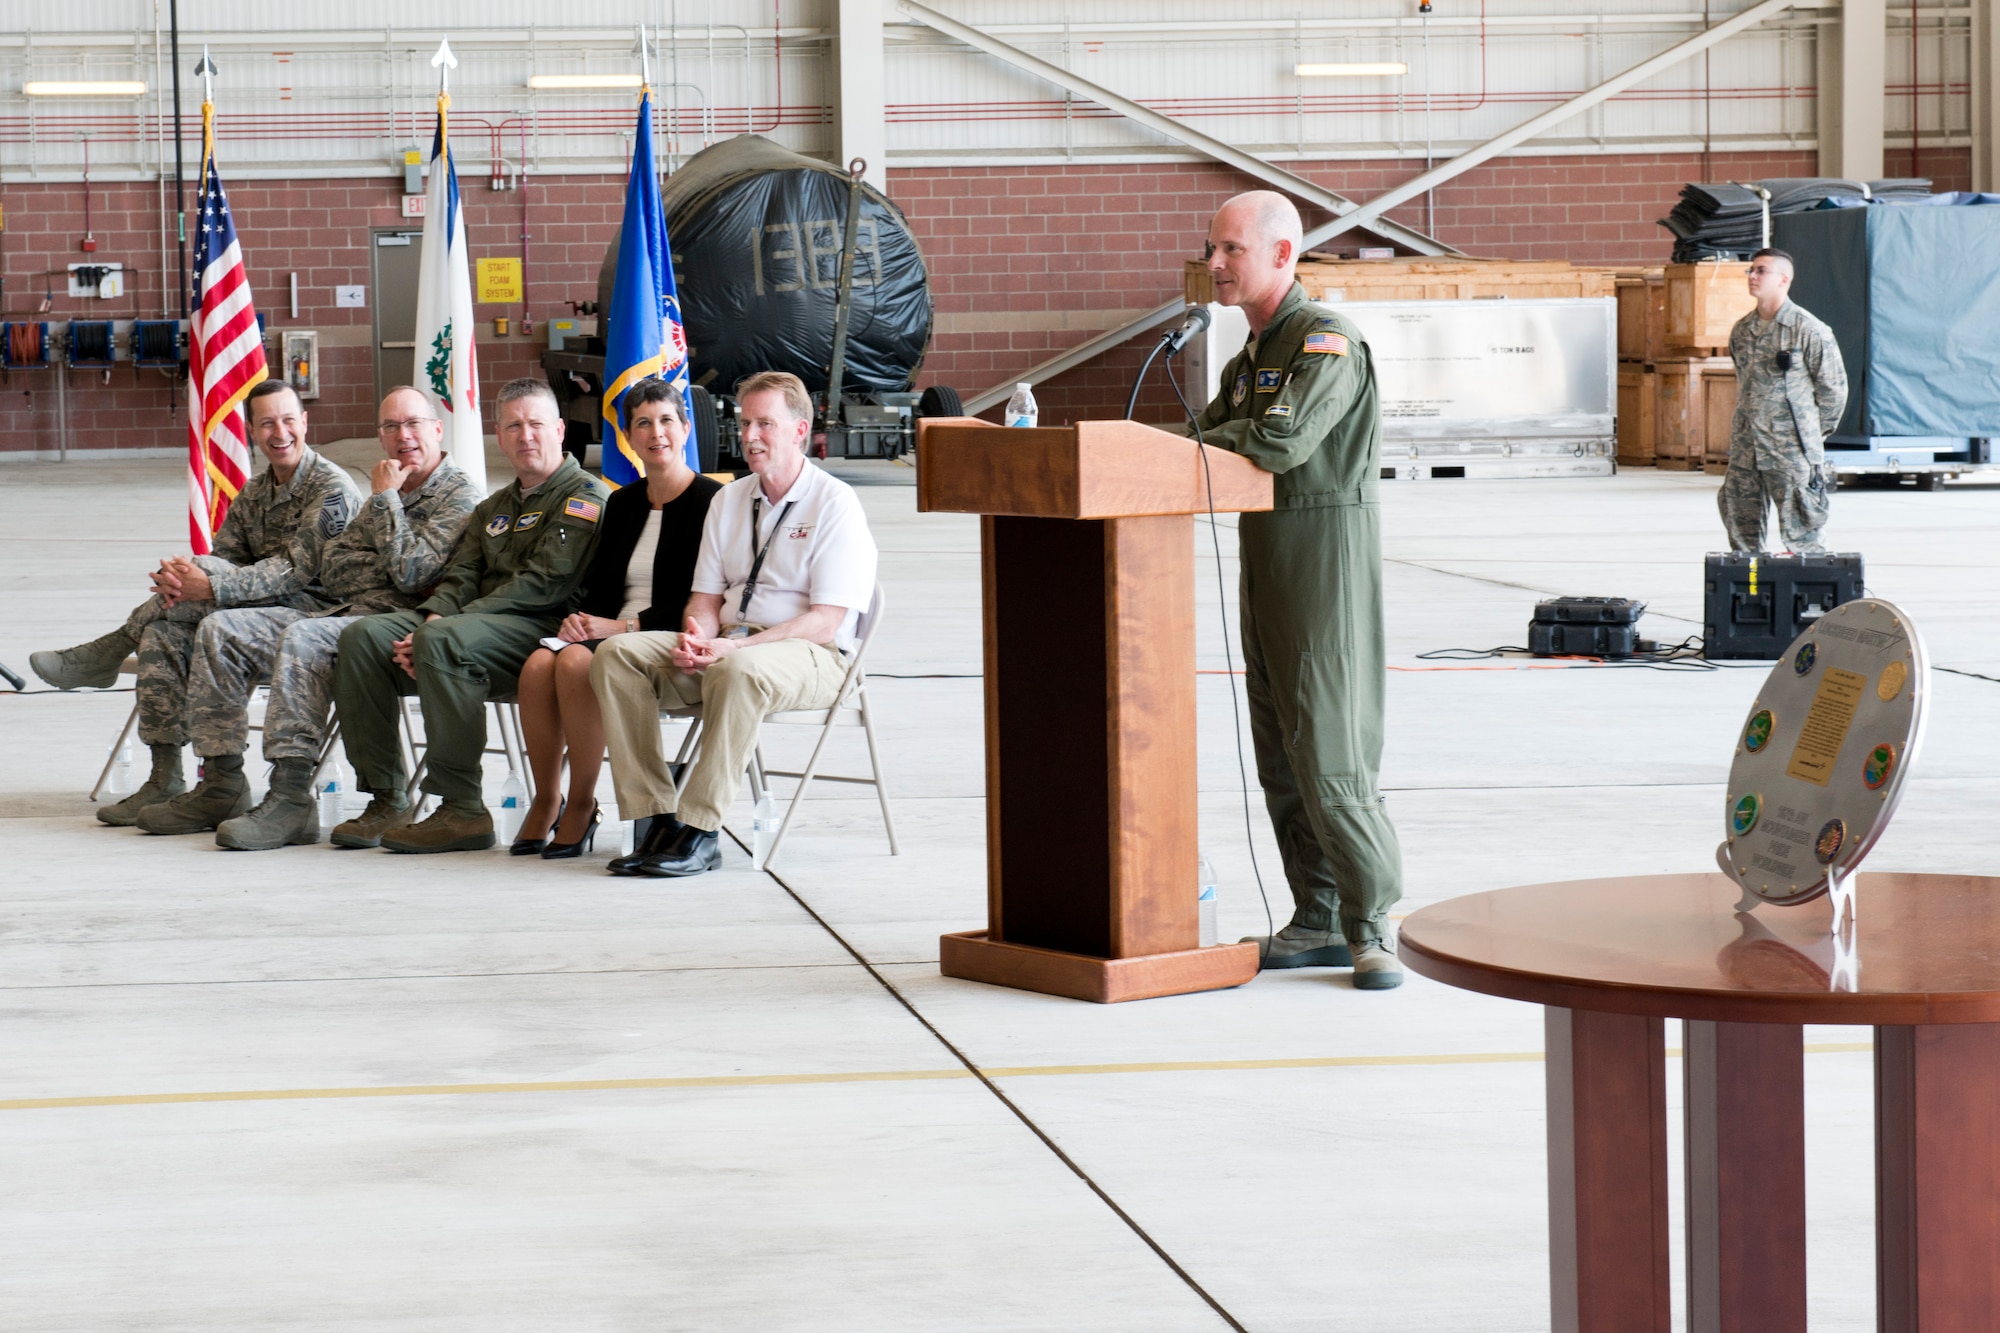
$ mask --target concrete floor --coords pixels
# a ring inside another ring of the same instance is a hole
[[[1394,994],[1359,994],[1336,972],[1276,973],[1235,991],[1102,1008],[939,978],[936,935],[984,922],[975,521],[917,514],[907,468],[850,467],[876,529],[892,611],[873,664],[904,854],[890,858],[868,793],[812,800],[771,876],[730,846],[724,871],[684,884],[610,879],[596,856],[558,866],[488,854],[416,859],[319,847],[253,855],[100,827],[83,797],[131,700],[123,693],[0,695],[0,806],[7,864],[0,900],[0,1328],[42,1330],[224,1328],[918,1330],[1211,1329],[1294,1330],[1534,1330],[1548,1328],[1540,1013],[1413,979]],[[1419,651],[1521,642],[1532,602],[1555,592],[1645,597],[1657,638],[1699,633],[1701,556],[1719,537],[1711,478],[1639,471],[1600,481],[1408,483],[1384,487],[1392,660],[1386,784],[1409,864],[1406,908],[1515,882],[1709,867],[1732,736],[1762,671],[1436,669]],[[144,569],[185,540],[177,468],[150,463],[11,466],[0,472],[0,662],[100,633],[141,595]],[[1869,555],[1869,587],[1913,612],[1940,666],[2000,678],[1999,591],[1985,568],[2000,521],[2000,489],[1961,485],[1938,494],[1842,492],[1832,539]],[[1871,1069],[1865,1029],[1812,1029],[1807,1071],[1814,1330],[1873,1328]],[[1991,872],[2000,844],[1989,816],[2000,681],[1940,672],[1927,752],[1873,866]],[[1202,840],[1221,868],[1224,938],[1266,928],[1245,842],[1226,675],[1201,676]],[[1202,666],[1223,666],[1208,530],[1200,525]],[[1261,814],[1255,837],[1266,883],[1284,897]],[[1229,519],[1218,534],[1233,590]]]

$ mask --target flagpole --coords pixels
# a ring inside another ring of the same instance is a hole
[[[177,0],[170,0],[171,56],[173,75],[175,159],[174,185],[178,240],[178,265],[181,320],[186,321],[189,317],[191,296],[186,243],[181,85],[179,58]]]

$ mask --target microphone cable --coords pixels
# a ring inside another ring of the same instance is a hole
[[[1219,613],[1231,703],[1231,711],[1247,850],[1267,922],[1266,942],[1259,950],[1261,971],[1277,933],[1256,850],[1241,724],[1241,711],[1235,686],[1235,673],[1228,629],[1226,585],[1223,576],[1211,471],[1198,415],[1189,406],[1175,377],[1170,353],[1165,363],[1165,374],[1176,398],[1194,430],[1198,457],[1202,464],[1219,599]]]

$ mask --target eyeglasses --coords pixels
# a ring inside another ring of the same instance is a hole
[[[425,426],[438,420],[435,416],[424,418],[413,418],[399,421],[383,422],[378,427],[378,434],[384,437],[397,437],[405,431],[418,432]]]

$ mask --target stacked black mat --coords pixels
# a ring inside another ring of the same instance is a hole
[[[1730,183],[1686,184],[1672,213],[1658,223],[1674,234],[1673,262],[1686,263],[1715,258],[1744,261],[1762,245],[1763,200],[1749,187]],[[1781,178],[1756,182],[1771,194],[1770,209],[1773,216],[1811,210],[1830,197],[1864,198],[1861,182],[1829,178]],[[1867,182],[1867,193],[1875,198],[1909,200],[1928,196],[1931,184],[1929,179],[1889,179]]]

